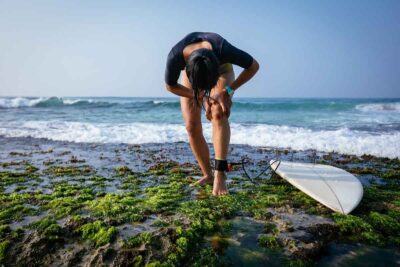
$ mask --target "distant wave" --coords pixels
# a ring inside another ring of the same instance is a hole
[[[136,108],[140,108],[144,109],[149,108],[171,108],[176,109],[180,107],[180,103],[179,100],[159,100],[161,99],[151,100],[131,99],[127,98],[115,99],[112,98],[108,99],[104,98],[98,99],[77,99],[53,97],[47,98],[31,98],[17,97],[15,98],[0,98],[0,108],[18,108],[37,107],[46,108],[69,107],[85,108],[88,107],[100,107],[104,108],[111,107],[117,107],[129,109]],[[339,110],[347,110],[355,107],[354,103],[347,103],[331,101],[281,101],[254,102],[250,101],[236,100],[233,105],[233,110],[254,111],[311,111],[315,110],[319,111],[324,110],[330,111]]]
[[[400,102],[395,102],[393,103],[378,103],[364,104],[360,104],[356,106],[356,109],[365,112],[400,112]]]
[[[246,144],[256,146],[289,147],[296,150],[315,149],[321,151],[333,151],[357,155],[368,154],[393,158],[400,157],[400,131],[378,135],[344,128],[333,130],[312,130],[300,127],[280,126],[262,124],[248,125],[231,123],[232,130],[231,143],[236,144]],[[0,125],[0,135],[11,137],[26,137],[45,138],[56,140],[78,142],[125,143],[146,143],[153,142],[157,143],[187,141],[186,128],[181,124],[145,123],[91,123],[56,121],[27,121],[25,122],[8,122]],[[210,124],[203,124],[206,139],[210,142],[212,133]]]
[[[14,98],[0,98],[0,108],[13,108],[26,107],[30,107],[34,106],[39,103],[43,101],[45,101],[49,98],[29,98],[18,97]]]
[[[93,103],[93,100],[68,99],[64,99],[56,97],[44,98],[45,97],[35,98],[30,98],[18,97],[16,98],[0,98],[0,108],[13,108],[36,107],[52,107],[65,106],[72,105],[70,106],[88,105]]]
[[[157,99],[119,98],[82,98],[40,97],[36,98],[20,97],[9,98],[5,97],[0,99],[0,109],[21,108],[62,108],[66,107],[77,108],[112,108],[148,110],[149,109],[169,109],[178,110],[180,107],[180,102],[178,98],[174,99]],[[260,112],[330,112],[346,112],[350,111],[373,112],[400,112],[400,102],[376,103],[364,103],[360,104],[356,102],[348,101],[342,101],[306,99],[280,100],[275,99],[260,101],[258,99],[250,100],[236,99],[233,104],[233,111],[242,111],[249,112],[253,111]]]
[[[90,107],[100,107],[104,108],[117,106],[125,108],[133,108],[166,107],[179,107],[179,101],[164,101],[160,100],[138,101],[133,100],[131,101],[121,101],[89,99],[75,99],[54,97],[44,98],[46,97],[35,98],[17,97],[15,98],[0,98],[0,108],[6,109],[11,108],[19,108],[36,107],[45,108],[68,107],[83,107],[81,108]]]

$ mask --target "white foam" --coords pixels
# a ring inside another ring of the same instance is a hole
[[[368,154],[393,158],[400,157],[400,132],[387,133],[378,135],[351,130],[344,128],[337,130],[325,131],[327,130],[313,131],[305,128],[284,126],[277,126],[261,124],[252,125],[231,124],[231,144],[246,144],[256,146],[289,147],[296,150],[315,149],[319,151],[336,151],[341,153],[361,155]],[[118,124],[104,123],[92,123],[49,121],[29,121],[27,122],[3,122],[0,126],[0,134],[9,137],[24,137],[47,138],[53,140],[80,142],[125,143],[158,143],[184,141],[188,141],[186,130],[184,126],[180,124],[131,123]],[[211,143],[211,125],[207,122],[203,127],[206,140]]]
[[[72,105],[81,101],[83,100],[80,99],[62,99],[63,104],[68,105]],[[87,100],[86,101],[90,103],[93,101]]]
[[[18,97],[14,98],[0,98],[0,108],[13,108],[26,107],[30,107],[35,105],[39,103],[48,99],[49,98],[42,98],[44,97],[36,98],[31,98]]]
[[[364,104],[360,104],[356,106],[356,109],[365,112],[389,112],[400,112],[400,103],[398,102],[394,102],[396,103],[384,103]]]

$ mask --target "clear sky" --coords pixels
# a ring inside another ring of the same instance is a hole
[[[171,47],[188,33],[194,31],[210,31],[219,33],[234,45],[254,56],[260,62],[260,70],[255,78],[239,90],[238,96],[246,97],[400,97],[400,1],[371,0],[353,1],[324,0],[262,1],[135,1],[36,1],[0,0],[0,96],[174,96],[164,89],[164,72],[166,57]],[[241,70],[235,67],[236,73]]]

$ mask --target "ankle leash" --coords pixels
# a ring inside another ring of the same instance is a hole
[[[241,165],[244,173],[246,177],[249,181],[255,185],[258,184],[256,185],[260,184],[254,180],[258,178],[265,173],[272,174],[276,174],[276,170],[278,169],[280,164],[280,160],[276,160],[271,164],[270,164],[255,177],[251,178],[245,168],[245,165],[248,161],[244,159],[243,158],[241,162],[234,162],[228,163],[227,160],[223,160],[215,159],[215,170],[219,171],[223,171],[230,172],[233,170],[233,166],[237,165]],[[278,165],[274,171],[270,166],[276,162],[278,162]]]

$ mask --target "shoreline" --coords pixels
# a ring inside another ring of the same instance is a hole
[[[195,162],[188,143],[181,142],[173,143],[126,144],[78,143],[31,138],[12,138],[0,137],[0,203],[3,207],[0,217],[0,264],[44,265],[59,264],[70,266],[86,264],[120,266],[153,264],[158,267],[162,263],[176,266],[184,262],[193,265],[215,264],[229,266],[244,264],[260,266],[266,262],[275,265],[294,264],[328,266],[331,261],[345,265],[360,261],[366,255],[370,255],[370,261],[380,263],[384,254],[389,264],[398,264],[399,252],[394,248],[400,244],[400,208],[399,159],[380,158],[369,155],[360,156],[320,152],[309,150],[301,151],[244,145],[230,145],[230,160],[238,161],[245,157],[252,159],[253,165],[248,166],[251,173],[257,173],[269,159],[275,157],[285,160],[322,163],[338,166],[356,175],[364,183],[364,197],[360,205],[351,215],[345,216],[331,211],[279,178],[263,177],[259,179],[260,185],[255,188],[243,175],[239,168],[228,174],[229,196],[218,198],[211,196],[211,186],[203,188],[190,186],[201,174]]]

